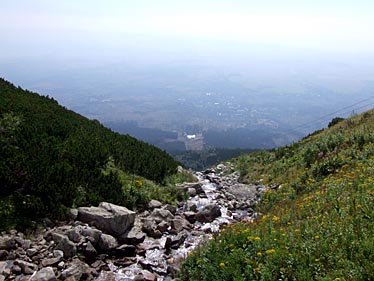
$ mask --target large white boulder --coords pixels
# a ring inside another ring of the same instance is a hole
[[[109,203],[103,202],[99,204],[99,207],[82,207],[78,208],[78,220],[96,227],[101,230],[105,233],[118,237],[125,233],[129,229],[133,226],[135,218],[136,213],[124,207],[116,205]]]

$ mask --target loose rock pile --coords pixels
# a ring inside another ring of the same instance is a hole
[[[251,221],[258,215],[252,210],[265,187],[258,185],[245,185],[238,182],[239,174],[235,172],[225,176],[231,167],[220,164],[216,168],[196,173],[199,182],[179,184],[178,188],[184,189],[191,197],[185,202],[180,202],[177,207],[170,205],[163,205],[154,199],[150,202],[146,211],[139,213],[132,212],[126,208],[103,202],[97,207],[84,207],[72,211],[72,221],[66,224],[41,231],[28,240],[22,233],[16,231],[4,232],[0,239],[0,281],[7,280],[27,281],[42,280],[48,281],[62,280],[173,280],[183,259],[201,243],[207,240],[224,225],[241,221]]]

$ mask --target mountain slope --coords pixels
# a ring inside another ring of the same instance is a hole
[[[106,128],[96,121],[92,121],[62,107],[53,98],[43,97],[15,86],[0,78],[0,180],[1,184],[0,197],[0,214],[6,219],[26,222],[32,219],[44,216],[57,217],[61,215],[67,207],[85,204],[95,204],[103,200],[119,204],[125,203],[121,183],[117,174],[116,170],[138,175],[160,183],[164,181],[166,177],[176,172],[177,164],[169,155],[159,149],[126,135],[121,135]],[[116,169],[112,169],[109,173],[104,172],[109,162],[115,165]]]
[[[182,269],[182,280],[343,280],[374,280],[374,208],[374,111],[372,110],[338,123],[330,128],[313,134],[294,144],[270,151],[257,152],[237,158],[234,162],[242,174],[242,179],[247,182],[261,182],[273,186],[264,192],[261,202],[256,210],[264,215],[252,223],[242,223],[227,228],[213,240],[202,247],[187,259]]]

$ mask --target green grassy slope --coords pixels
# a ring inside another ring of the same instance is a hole
[[[184,264],[182,271],[182,280],[374,280],[374,110],[345,120],[328,129],[310,136],[290,146],[270,151],[259,152],[239,157],[235,162],[242,175],[243,180],[249,182],[260,180],[269,185],[282,185],[276,190],[269,190],[264,195],[258,209],[264,216],[253,223],[233,225],[191,255]]]
[[[127,135],[121,135],[106,128],[96,121],[92,121],[61,106],[54,100],[16,87],[0,78],[0,214],[2,218],[0,228],[8,226],[26,223],[30,220],[44,216],[53,217],[60,217],[68,207],[86,204],[95,204],[104,200],[119,204],[127,204],[126,197],[129,193],[123,185],[119,173],[133,174],[158,183],[164,183],[167,177],[176,173],[177,163],[169,155],[157,148],[135,139]],[[116,169],[107,169],[109,161]],[[131,195],[136,195],[138,191],[132,191]]]

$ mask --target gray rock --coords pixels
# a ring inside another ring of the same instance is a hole
[[[70,240],[76,243],[77,243],[81,240],[81,236],[79,230],[75,228],[71,229],[65,232],[65,234],[69,239]]]
[[[234,200],[235,198],[236,197],[232,194],[228,192],[227,192],[224,194],[227,200]]]
[[[188,236],[189,234],[187,233],[189,232],[183,231],[181,232],[176,236],[172,238],[172,243],[171,248],[176,249],[180,247],[186,239]]]
[[[120,246],[115,249],[115,253],[116,257],[130,257],[135,256],[136,248],[134,245],[127,245],[125,244]]]
[[[17,244],[21,247],[22,247],[22,249],[26,250],[30,248],[32,243],[31,241],[26,239],[26,240],[19,237],[16,237],[14,238]]]
[[[147,270],[143,270],[142,269],[141,274],[143,278],[142,280],[147,281],[155,281],[157,279],[155,274],[154,274]]]
[[[37,265],[21,260],[16,260],[14,263],[14,264],[19,266],[24,274],[29,275],[34,273],[38,269]]]
[[[181,217],[177,217],[171,221],[171,228],[170,233],[174,234],[178,234],[179,233],[184,229],[191,229],[192,227],[189,222],[185,219]]]
[[[197,193],[196,189],[192,187],[190,187],[187,189],[187,193],[192,197],[194,197]]]
[[[165,209],[154,209],[150,216],[155,219],[157,223],[162,222],[160,221],[165,221],[170,220],[174,218],[174,215],[169,211]]]
[[[202,188],[202,184],[200,183],[185,183],[187,182],[180,184],[176,184],[176,187],[179,189],[183,189],[181,190],[187,191],[189,187],[190,188],[194,188],[198,194],[203,192]]]
[[[202,187],[202,184],[201,183],[197,183],[192,187],[196,190],[197,194],[201,194],[205,192],[204,191]]]
[[[43,267],[47,267],[56,265],[57,264],[61,261],[62,257],[54,257],[56,258],[51,258],[42,260],[41,264],[42,264]]]
[[[152,199],[148,204],[148,209],[153,210],[153,209],[162,207],[162,203],[159,201],[158,200],[154,200]]]
[[[53,250],[53,256],[56,258],[63,258],[64,256],[64,255],[63,251],[59,250],[55,250],[57,249]]]
[[[84,255],[87,259],[92,260],[96,258],[98,254],[97,250],[95,248],[89,240],[86,244],[86,245],[83,252]]]
[[[160,246],[164,249],[167,249],[171,247],[173,243],[172,238],[168,236],[167,237],[163,236],[159,241]]]
[[[9,264],[5,261],[0,261],[0,274],[1,276],[3,271],[8,265]]]
[[[145,239],[146,235],[139,227],[135,226],[134,227],[120,237],[119,238],[119,242],[128,244],[135,245],[142,243]]]
[[[195,212],[197,211],[197,207],[196,204],[188,201],[186,205],[187,205],[187,210],[190,211]]]
[[[69,210],[67,216],[68,219],[72,221],[76,220],[78,215],[78,210],[74,208],[73,208]]]
[[[14,238],[5,236],[1,237],[0,238],[0,250],[4,250],[9,251],[17,248],[16,242]]]
[[[69,258],[73,257],[76,253],[77,252],[76,245],[65,236],[63,234],[63,236],[59,243],[57,244],[56,249],[59,250],[63,251],[64,255],[64,257]]]
[[[56,244],[61,243],[59,242],[65,238],[63,237],[67,238],[66,236],[60,233],[54,232],[48,232],[46,236],[47,240],[48,241],[53,240]]]
[[[13,265],[12,269],[12,273],[16,275],[20,275],[22,272],[22,270],[20,266],[18,265]]]
[[[162,234],[157,228],[156,221],[150,218],[147,218],[143,220],[142,232],[143,231],[149,236],[155,238],[159,238],[163,235]],[[158,210],[157,208],[156,210]]]
[[[31,281],[57,281],[57,279],[53,270],[52,267],[45,267],[40,270],[29,279]]]
[[[134,223],[136,213],[127,209],[127,208],[104,202],[103,202],[97,207],[84,207],[78,208],[78,220],[92,225],[96,227],[106,233],[113,235],[117,237],[125,233]]]
[[[186,211],[188,212],[184,212],[183,214],[186,219],[191,223],[195,223],[196,219],[196,213],[191,211]]]
[[[35,248],[31,248],[26,250],[26,254],[30,257],[31,257],[38,253],[38,250]]]
[[[102,234],[99,240],[98,247],[99,251],[106,253],[118,247],[118,243],[116,239],[112,236],[107,234]]]
[[[163,233],[169,228],[170,224],[168,222],[164,221],[160,222],[157,226],[157,229],[161,232]]]
[[[10,266],[5,268],[4,268],[1,273],[1,275],[6,276],[4,277],[8,277],[10,276],[12,272],[11,273],[12,266]]]
[[[8,257],[9,252],[6,250],[0,250],[0,260],[2,260],[6,259],[7,255]]]
[[[169,204],[165,206],[164,209],[167,210],[174,215],[176,214],[177,210],[178,209],[174,206]]]
[[[59,264],[58,262],[57,268],[60,270],[62,270],[64,268],[65,264],[64,260],[63,262],[62,260]]]
[[[63,271],[62,271],[61,275],[59,279],[64,280],[71,278],[68,280],[81,280],[82,275],[89,269],[89,266],[83,262],[77,259],[73,261],[72,265]]]
[[[102,236],[102,231],[89,227],[88,227],[81,230],[81,234],[87,238],[94,246],[98,244],[101,234]]]
[[[196,220],[200,222],[206,223],[207,222],[212,222],[213,220],[221,215],[220,207],[216,205],[207,205],[203,210],[199,211],[196,215]]]

